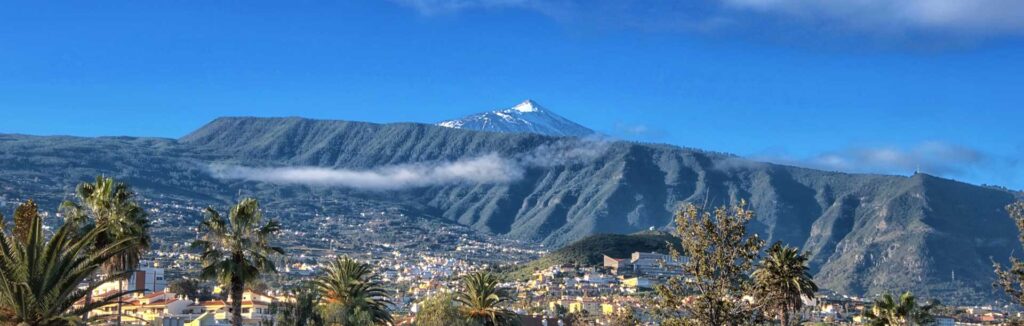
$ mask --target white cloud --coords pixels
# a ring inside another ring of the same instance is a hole
[[[617,131],[630,135],[637,136],[646,134],[650,132],[651,130],[647,125],[643,124],[629,124],[619,123],[615,125]]]
[[[804,158],[794,158],[783,155],[777,155],[757,156],[752,158],[778,163],[795,165],[827,170],[850,172],[885,173],[906,174],[918,171],[943,176],[961,176],[989,162],[989,158],[980,151],[967,147],[941,142],[925,142],[915,146],[904,148],[894,146],[878,147],[857,147],[824,153]]]
[[[611,26],[649,30],[682,30],[694,32],[716,32],[726,30],[755,31],[762,33],[781,28],[775,32],[798,31],[800,35],[813,31],[833,32],[838,31],[893,37],[908,35],[926,35],[961,38],[1024,34],[1024,1],[1018,0],[761,0],[699,0],[687,1],[665,0],[391,0],[426,15],[448,14],[477,9],[519,9],[532,10],[560,21],[589,22],[604,28]]]
[[[566,138],[550,143],[543,144],[532,150],[523,154],[517,155],[516,160],[520,164],[525,167],[547,167],[573,164],[590,161],[600,156],[607,151],[611,143],[599,136],[593,136],[580,139],[574,138]]]
[[[343,169],[335,169],[319,167],[274,167],[264,168],[224,165],[211,165],[211,175],[223,179],[238,179],[279,184],[295,184],[345,187],[372,190],[389,190],[420,187],[456,183],[500,183],[513,181],[521,178],[523,171],[520,166],[495,154],[491,154],[469,159],[437,164],[413,164],[397,165],[365,170]]]
[[[645,124],[616,123],[614,126],[614,133],[618,136],[628,139],[647,141],[657,141],[665,138],[670,134],[666,131],[661,129],[651,127]]]
[[[839,0],[829,1],[807,0],[722,0],[726,5],[736,9],[789,17],[824,25],[878,33],[921,32],[932,32],[962,34],[1000,34],[1004,33],[1021,34],[1024,30],[1024,1],[1016,0]]]
[[[494,153],[481,156],[447,162],[425,162],[385,166],[368,169],[341,169],[309,166],[289,167],[251,167],[234,165],[214,164],[209,166],[209,173],[217,179],[241,180],[280,184],[340,187],[377,191],[394,190],[462,183],[481,184],[507,183],[520,180],[529,167],[546,167],[579,163],[591,160],[601,155],[607,150],[609,143],[602,139],[588,138],[586,139],[565,139],[542,145],[527,153],[510,158],[506,158]]]

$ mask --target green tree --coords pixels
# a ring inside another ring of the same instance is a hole
[[[232,315],[231,322],[234,326],[242,326],[241,303],[245,287],[259,280],[260,276],[265,273],[276,273],[276,268],[270,256],[284,254],[284,249],[271,245],[273,238],[280,230],[280,224],[272,219],[264,223],[258,202],[251,198],[245,198],[231,209],[227,220],[211,207],[206,209],[207,217],[199,226],[199,239],[193,242],[193,246],[201,250],[202,269],[201,278],[216,280],[228,287]]]
[[[585,310],[580,310],[567,314],[565,318],[568,323],[575,325],[585,325],[589,321],[590,313]]]
[[[933,301],[926,305],[918,305],[915,296],[910,292],[905,292],[897,299],[887,292],[882,297],[875,301],[871,308],[865,310],[863,316],[868,322],[867,324],[871,326],[922,326],[934,324],[935,320],[931,312],[939,303]]]
[[[359,307],[344,307],[336,303],[328,303],[322,307],[321,313],[327,325],[334,326],[372,326],[380,323],[375,322],[372,313],[366,311]]]
[[[204,287],[202,283],[195,279],[189,278],[181,278],[173,281],[168,284],[168,287],[171,292],[188,297],[190,299],[197,300],[205,300],[209,298],[209,288]]]
[[[16,222],[15,229],[27,231],[24,239],[14,232],[4,232],[0,238],[0,325],[51,326],[77,325],[89,321],[85,315],[90,311],[117,301],[126,293],[120,292],[75,308],[74,303],[82,299],[102,282],[120,278],[122,274],[109,274],[101,279],[99,283],[94,282],[83,288],[78,287],[98,273],[105,263],[122,252],[125,246],[130,246],[129,240],[113,242],[102,248],[93,248],[94,240],[106,231],[103,227],[95,228],[83,234],[78,234],[74,225],[64,224],[47,240],[43,234],[41,218],[37,217]],[[28,222],[28,226],[17,225]]]
[[[373,323],[384,324],[392,321],[390,310],[391,303],[388,292],[372,269],[370,265],[358,262],[348,257],[338,257],[326,267],[325,274],[317,278],[314,283],[327,303],[325,309],[329,309],[329,314],[335,317],[327,322],[337,322],[341,319],[349,320],[353,318],[366,319],[361,315],[368,315]]]
[[[995,272],[997,276],[994,286],[1001,289],[1014,301],[1018,304],[1024,305],[1024,262],[1015,257],[1010,257],[1010,263],[1009,267],[1005,267],[996,262],[993,262]],[[1006,209],[1020,231],[1019,242],[1024,246],[1024,201],[1008,205]]]
[[[429,297],[422,301],[418,306],[418,311],[415,316],[415,326],[473,326],[461,313],[460,306],[456,300],[455,294],[451,293],[440,293]]]
[[[755,283],[758,302],[762,303],[768,311],[773,313],[780,319],[782,326],[790,325],[791,313],[798,312],[803,306],[802,297],[813,298],[815,293],[818,289],[811,276],[807,264],[808,258],[795,248],[776,243],[769,248],[766,255],[752,275]]]
[[[111,177],[97,176],[95,183],[80,183],[75,191],[78,203],[67,201],[61,205],[68,214],[66,220],[78,226],[82,232],[97,228],[103,231],[95,238],[93,246],[96,249],[108,247],[110,243],[121,242],[125,243],[120,252],[104,263],[103,272],[109,274],[120,274],[126,277],[132,273],[123,273],[135,270],[143,254],[149,250],[150,246],[149,226],[146,213],[135,200],[135,195],[127,184],[116,181]],[[121,325],[121,302],[118,301],[117,325]]]
[[[123,241],[128,244],[119,254],[104,263],[104,272],[119,272],[135,270],[143,254],[149,250],[150,246],[149,226],[147,215],[135,199],[135,194],[128,185],[108,177],[99,176],[94,183],[80,183],[76,190],[76,196],[78,203],[67,201],[61,205],[68,213],[67,220],[86,230],[100,227],[103,231],[95,241],[94,248],[104,248],[110,243]]]
[[[461,279],[462,290],[456,294],[455,299],[460,304],[463,315],[470,320],[486,326],[495,326],[514,325],[518,324],[518,319],[516,314],[503,306],[512,300],[507,291],[499,287],[499,278],[494,274],[482,271],[466,275]]]
[[[564,305],[560,304],[555,304],[554,309],[554,313],[557,318],[563,318],[568,314],[568,310]]]
[[[277,308],[276,319],[276,325],[281,326],[320,326],[325,325],[324,320],[318,311],[321,301],[320,293],[310,286],[303,286],[292,293],[295,298],[295,302],[288,302],[280,304]]]
[[[746,224],[753,219],[754,213],[746,208],[746,201],[731,207],[722,206],[709,213],[689,203],[682,207],[675,217],[676,233],[680,241],[681,251],[670,245],[673,259],[684,259],[683,270],[689,279],[685,280],[680,277],[673,278],[656,288],[660,298],[658,308],[666,316],[665,325],[738,325],[749,323],[754,316],[752,307],[743,301],[744,294],[752,293],[753,285],[749,276],[753,269],[755,260],[764,243],[757,235],[747,235]]]
[[[634,309],[627,307],[623,307],[625,308],[618,309],[612,316],[609,322],[608,326],[635,326],[640,325],[640,320],[636,316]]]

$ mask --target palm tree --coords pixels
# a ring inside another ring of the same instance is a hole
[[[873,306],[869,309],[865,310],[863,317],[868,320],[868,325],[875,326],[911,326],[930,325],[935,322],[934,317],[931,313],[932,309],[937,306],[937,302],[933,301],[928,304],[923,306],[919,306],[914,295],[909,291],[902,294],[897,301],[891,294],[886,293],[880,299],[876,300]]]
[[[43,234],[41,218],[31,218],[28,228],[23,225],[18,228],[27,231],[23,238],[17,234],[4,232],[0,236],[0,324],[9,325],[44,326],[59,326],[83,324],[91,320],[87,317],[82,317],[92,310],[119,301],[125,292],[116,293],[97,301],[76,305],[77,301],[84,301],[87,294],[104,282],[122,278],[123,274],[108,274],[97,283],[93,283],[83,288],[78,287],[99,272],[105,263],[122,252],[125,246],[130,246],[129,240],[113,242],[102,248],[93,248],[95,239],[106,231],[104,227],[97,227],[83,234],[78,234],[75,225],[63,224],[47,242]]]
[[[793,247],[785,246],[777,242],[769,248],[766,256],[752,275],[754,279],[757,292],[760,300],[768,310],[776,313],[783,326],[789,325],[791,313],[799,311],[803,306],[802,297],[813,298],[814,294],[818,289],[811,276],[807,264],[808,258]]]
[[[276,316],[278,326],[320,326],[324,325],[323,318],[317,313],[317,308],[320,304],[321,299],[319,293],[314,288],[307,286],[303,286],[294,292],[295,302],[282,303],[278,308]]]
[[[486,326],[495,326],[514,325],[517,321],[515,313],[501,306],[512,300],[510,295],[503,289],[498,287],[499,281],[496,275],[486,271],[482,271],[466,275],[462,280],[462,291],[456,294],[456,301],[462,305],[463,314],[469,319]]]
[[[378,324],[392,323],[392,317],[389,310],[391,304],[388,292],[368,264],[358,262],[348,257],[343,256],[336,259],[327,266],[325,274],[316,279],[314,283],[327,303],[326,308],[330,310],[327,314],[332,315],[334,319],[342,318],[347,319],[354,316],[367,315],[372,322]],[[338,322],[336,319],[331,322]]]
[[[122,273],[134,271],[143,255],[150,247],[149,227],[145,212],[134,199],[134,194],[126,183],[117,182],[111,177],[97,176],[95,183],[82,183],[77,187],[76,196],[81,204],[66,202],[61,205],[68,213],[68,221],[80,227],[83,233],[96,227],[102,229],[93,242],[93,248],[106,248],[110,243],[122,242],[126,244],[119,253],[104,263],[103,272],[107,274],[124,274],[126,279],[132,273]],[[117,311],[117,325],[121,324],[121,303],[119,299]],[[119,280],[119,290],[123,290],[123,280]]]
[[[61,204],[72,212],[69,219],[85,228],[103,226],[105,231],[100,234],[96,240],[95,247],[102,248],[108,243],[126,240],[127,245],[122,252],[103,264],[105,271],[110,272],[130,271],[136,268],[142,256],[150,248],[149,226],[146,213],[136,201],[135,195],[127,184],[121,182],[117,182],[112,178],[99,176],[94,183],[82,183],[77,187],[76,196],[81,204],[66,202]],[[91,214],[92,220],[85,220]]]
[[[276,268],[271,259],[271,255],[279,255],[285,253],[282,249],[271,244],[272,237],[280,230],[280,224],[272,219],[264,224],[258,202],[251,198],[245,198],[230,209],[229,217],[226,221],[213,207],[206,209],[207,217],[199,226],[199,239],[193,242],[193,247],[200,249],[202,265],[201,278],[217,280],[228,287],[228,292],[231,303],[231,323],[235,326],[242,326],[241,302],[245,286],[257,281],[263,273],[276,273]]]

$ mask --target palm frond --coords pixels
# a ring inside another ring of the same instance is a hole
[[[98,273],[106,261],[120,253],[117,247],[124,242],[113,243],[115,247],[93,250],[91,245],[97,236],[106,231],[102,226],[79,236],[77,227],[71,223],[65,223],[48,240],[43,236],[41,219],[37,218],[30,222],[28,238],[18,242],[16,235],[4,233],[0,238],[0,307],[0,320],[31,325],[64,325],[84,322],[79,318],[83,313],[118,299],[129,292],[121,293],[89,304],[75,305],[100,283],[80,288],[89,279]],[[123,276],[119,274],[112,274],[100,281]]]
[[[393,321],[390,311],[392,304],[389,293],[368,264],[358,262],[348,257],[340,257],[329,264],[325,269],[325,274],[318,278],[313,282],[329,305],[330,309],[342,310],[341,315],[349,315],[357,311],[369,315],[373,322],[379,324],[385,324]]]

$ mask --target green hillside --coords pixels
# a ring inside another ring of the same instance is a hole
[[[669,253],[668,244],[673,243],[678,244],[678,240],[666,232],[642,232],[628,235],[616,234],[602,234],[589,236],[549,253],[538,259],[528,263],[513,270],[508,274],[511,278],[522,279],[529,277],[533,272],[554,266],[566,265],[585,266],[602,265],[604,255],[617,258],[627,258],[634,252],[648,252]]]

